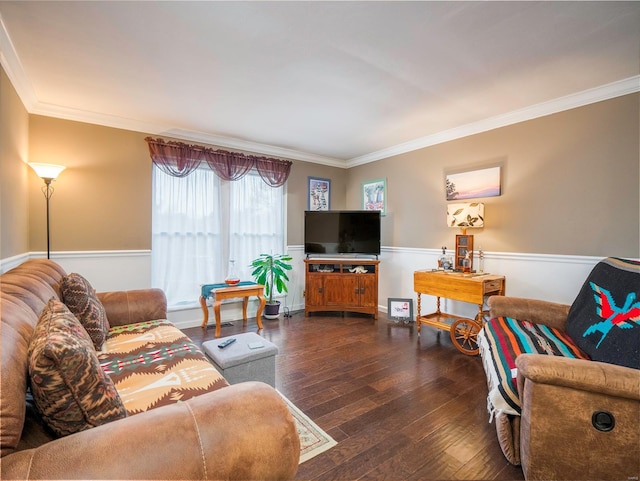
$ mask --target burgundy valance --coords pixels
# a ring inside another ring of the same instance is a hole
[[[183,177],[188,175],[200,166],[203,160],[221,178],[229,181],[238,180],[255,168],[264,182],[273,187],[278,187],[284,185],[290,173],[292,162],[279,159],[254,156],[236,152],[232,152],[173,141],[164,142],[165,140],[148,137],[144,139],[148,144],[152,162],[168,175],[179,177]]]

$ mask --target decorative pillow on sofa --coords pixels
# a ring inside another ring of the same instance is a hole
[[[588,277],[571,307],[566,322],[566,330],[575,343],[594,360],[633,368],[640,369],[640,262],[608,257],[597,264]]]
[[[85,329],[63,303],[52,298],[44,308],[36,325],[28,350],[29,373],[32,393],[37,407],[47,425],[59,436],[71,434],[115,420],[126,417],[126,410],[112,380],[102,369],[92,342]]]
[[[109,332],[109,325],[105,309],[97,297],[93,288],[89,282],[82,275],[75,273],[71,273],[63,278],[61,282],[61,292],[63,301],[84,327],[91,338],[96,350],[101,351]]]

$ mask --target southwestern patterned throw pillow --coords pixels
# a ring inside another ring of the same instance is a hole
[[[640,369],[640,262],[612,257],[600,261],[593,269],[571,307],[566,322],[566,330],[575,343],[594,360],[633,368]]]
[[[92,342],[86,331],[63,303],[52,298],[44,308],[36,325],[28,350],[29,372],[31,388],[35,403],[47,425],[59,436],[64,436],[122,418],[126,417],[126,410],[112,380],[102,369]]]
[[[61,282],[61,292],[63,301],[84,327],[91,338],[96,350],[101,351],[109,332],[109,325],[105,309],[97,297],[93,288],[89,282],[82,276],[76,273],[72,273],[63,278]]]

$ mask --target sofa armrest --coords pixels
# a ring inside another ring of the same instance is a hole
[[[123,291],[118,291],[98,293],[98,297],[104,306],[110,326],[117,326],[152,320],[167,318],[167,303],[165,293],[160,289],[151,288],[147,289]]]
[[[539,300],[504,296],[491,296],[488,301],[491,318],[502,317],[509,317],[523,321],[528,321],[565,331],[565,323],[569,312],[570,306],[568,305]]]
[[[34,449],[13,453],[2,458],[2,479],[194,479],[241,480],[254,479],[268,480],[292,479],[297,471],[300,451],[299,440],[294,421],[284,401],[274,389],[264,383],[248,382],[226,387],[183,402],[155,409],[56,440]]]
[[[559,386],[586,391],[592,391],[597,393],[640,401],[640,371],[627,367],[587,360],[535,354],[521,354],[516,360],[518,375],[519,392],[523,391],[522,384],[525,378],[533,382]]]

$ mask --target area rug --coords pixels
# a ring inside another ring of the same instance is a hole
[[[316,424],[281,393],[280,394],[287,404],[290,411],[295,421],[301,445],[300,460],[300,464],[326,451],[338,443]]]

